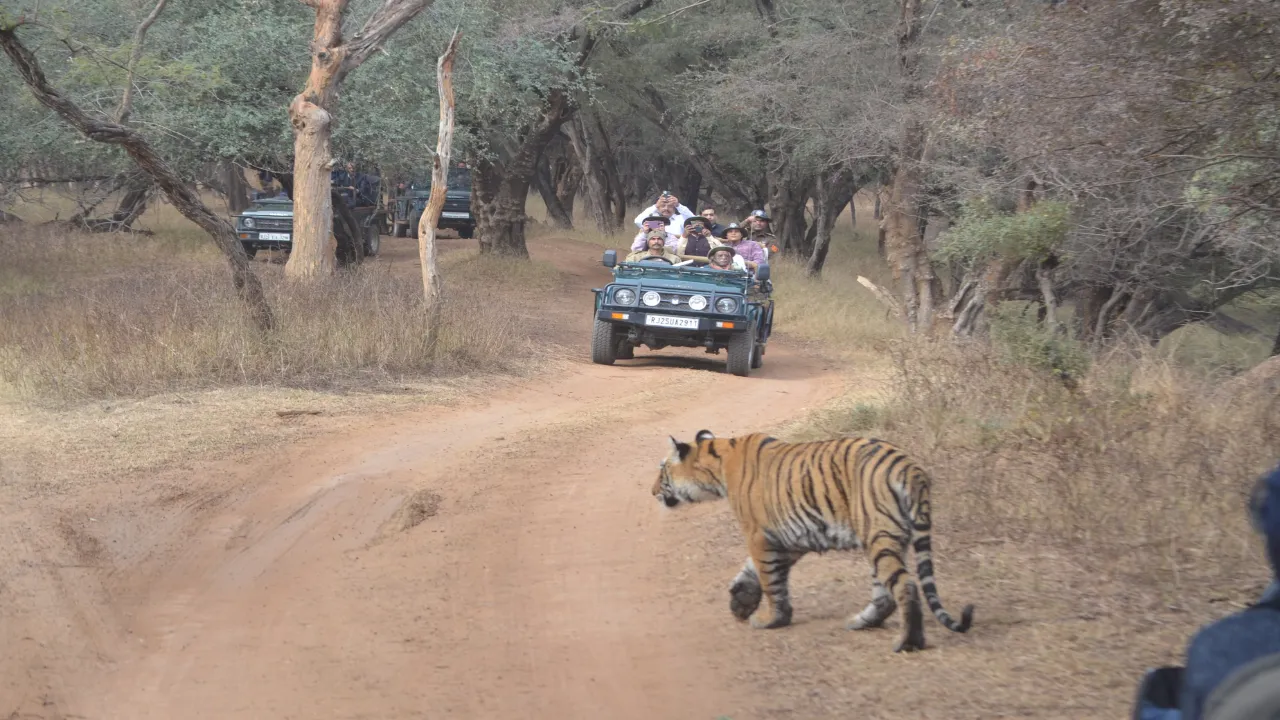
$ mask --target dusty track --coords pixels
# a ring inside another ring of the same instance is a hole
[[[110,491],[76,501],[94,518],[29,510],[8,514],[10,560],[57,569],[16,574],[19,605],[5,613],[11,635],[31,644],[24,680],[10,657],[0,710],[16,717],[154,718],[415,717],[706,717],[746,712],[762,702],[721,649],[743,627],[729,621],[723,589],[739,558],[715,558],[725,577],[681,574],[705,543],[696,518],[724,512],[722,507],[667,513],[648,493],[669,433],[686,438],[704,426],[724,434],[772,428],[830,395],[834,370],[775,341],[762,371],[746,380],[723,374],[723,355],[669,351],[606,368],[577,359],[555,375],[452,409],[435,409],[389,418],[351,433],[190,469],[182,493],[156,493],[145,480],[113,479]],[[596,249],[576,244],[541,244],[533,252],[568,268],[577,294],[565,306],[570,336],[585,357],[591,284],[603,278]]]

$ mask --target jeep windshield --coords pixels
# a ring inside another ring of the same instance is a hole
[[[625,278],[639,279],[643,278],[675,280],[709,283],[724,287],[730,287],[745,291],[750,280],[748,275],[740,271],[713,270],[702,267],[682,266],[678,267],[656,262],[620,262],[615,269],[615,277],[620,279]]]
[[[293,201],[287,198],[272,198],[260,199],[252,201],[247,211],[267,211],[290,212],[293,210]]]

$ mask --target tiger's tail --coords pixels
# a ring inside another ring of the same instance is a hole
[[[939,622],[949,630],[959,633],[965,632],[971,627],[974,607],[971,603],[962,607],[961,618],[958,623],[945,609],[938,593],[933,568],[931,553],[931,522],[929,478],[919,468],[913,468],[914,479],[909,519],[912,525],[912,544],[917,562],[917,570],[916,574],[931,611]]]

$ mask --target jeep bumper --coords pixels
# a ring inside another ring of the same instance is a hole
[[[705,333],[737,333],[746,331],[748,327],[748,319],[743,317],[721,316],[717,317],[681,315],[662,312],[649,312],[633,308],[621,309],[610,309],[604,308],[597,310],[597,318],[614,324],[634,327],[649,332],[666,335],[691,335]],[[651,324],[647,318],[651,315],[662,318],[676,318],[687,321],[691,320],[696,321],[697,325]]]

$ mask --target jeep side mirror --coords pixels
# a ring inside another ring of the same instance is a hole
[[[613,249],[604,251],[602,263],[604,267],[612,268],[616,266],[617,262],[617,251]]]
[[[770,266],[767,262],[758,264],[756,272],[756,279],[761,282],[769,281],[770,275]]]

